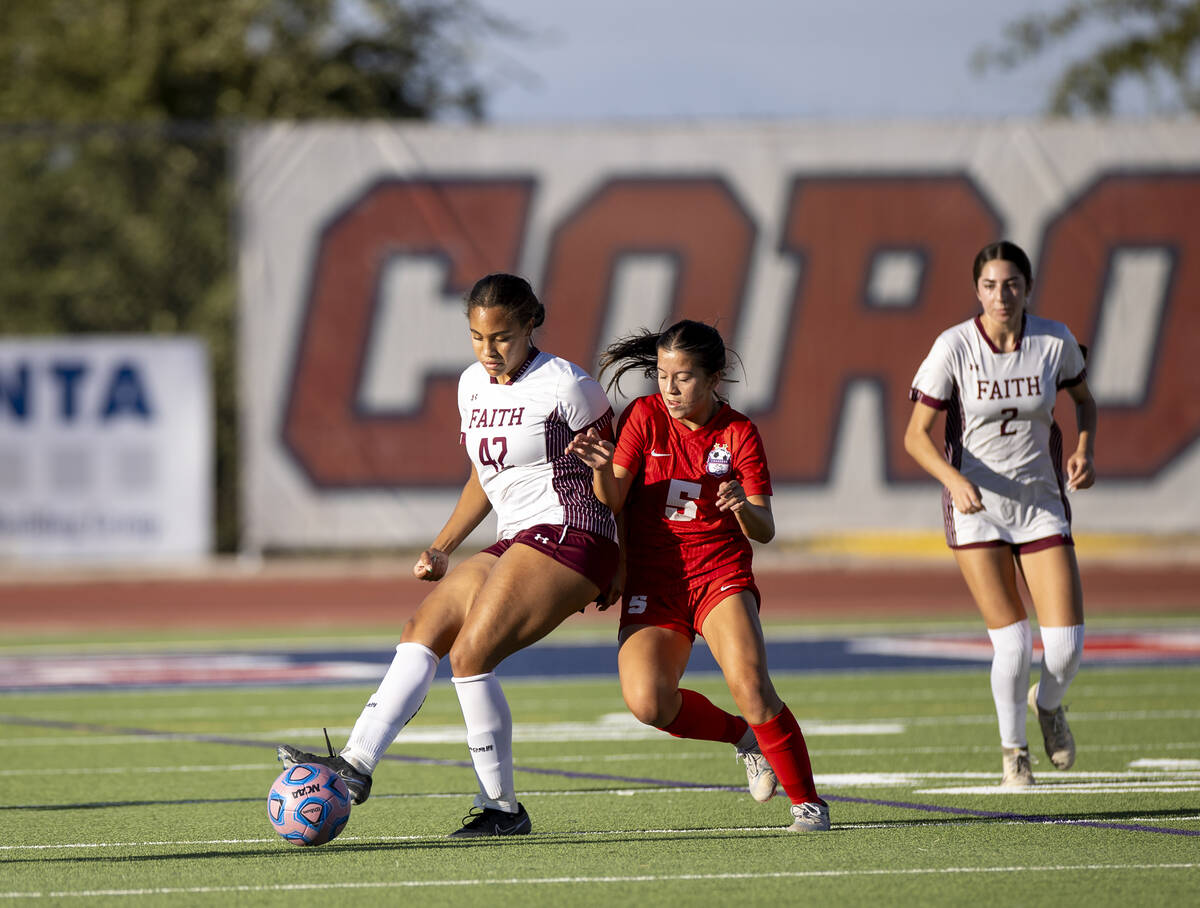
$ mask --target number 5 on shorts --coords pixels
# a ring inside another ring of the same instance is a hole
[[[627,609],[627,614],[643,614],[647,608],[647,595],[636,595],[630,597]]]

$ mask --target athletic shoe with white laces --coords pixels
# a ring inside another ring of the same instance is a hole
[[[511,813],[493,808],[472,808],[470,813],[463,819],[461,828],[449,834],[448,837],[461,838],[525,835],[531,833],[531,820],[524,807],[518,803],[517,813]]]
[[[277,745],[277,756],[286,768],[302,763],[312,763],[325,766],[333,770],[345,783],[350,795],[352,803],[356,805],[363,803],[369,796],[372,783],[371,775],[363,773],[356,769],[343,758],[335,754],[323,756],[301,751],[288,745]]]
[[[737,749],[736,758],[745,764],[749,792],[755,801],[762,803],[769,801],[776,793],[777,785],[777,778],[772,768],[756,743],[749,749],[745,750]]]
[[[1050,711],[1042,709],[1037,703],[1038,683],[1029,689],[1028,704],[1036,713],[1042,733],[1046,753],[1053,765],[1060,770],[1067,770],[1074,764],[1076,752],[1075,742],[1065,716],[1066,709],[1061,703],[1057,709]]]
[[[1027,747],[1021,748],[1002,748],[1002,761],[1003,771],[1000,786],[1006,788],[1024,788],[1034,785],[1035,781],[1032,772],[1029,751]]]
[[[814,802],[805,802],[791,805],[791,811],[794,821],[787,829],[787,831],[797,832],[828,831],[831,827],[829,807],[822,799]]]

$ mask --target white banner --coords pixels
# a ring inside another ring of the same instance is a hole
[[[245,132],[239,154],[245,546],[252,549],[426,544],[448,515],[468,468],[458,440],[454,379],[471,358],[461,299],[478,276],[503,269],[528,276],[548,308],[538,345],[592,369],[604,344],[631,329],[692,317],[716,322],[745,366],[727,391],[762,430],[775,484],[774,504],[780,536],[941,528],[938,490],[902,451],[910,379],[939,331],[977,312],[970,271],[974,253],[987,242],[1006,237],[1024,246],[1035,261],[1034,311],[1065,322],[1091,351],[1088,374],[1100,407],[1096,487],[1072,498],[1078,532],[1197,532],[1200,526],[1200,400],[1193,362],[1200,347],[1200,123],[1057,123],[1005,121],[994,124],[714,125],[482,129],[450,126],[348,125],[269,126]],[[1075,439],[1074,415],[1065,396],[1058,412],[1068,446]]]
[[[66,338],[0,338],[0,558],[92,559],[132,561],[201,556],[212,548],[213,439],[207,356],[202,343],[190,338],[114,336]]]

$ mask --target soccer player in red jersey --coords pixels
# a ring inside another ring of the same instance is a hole
[[[616,368],[610,388],[630,369],[657,377],[660,393],[636,399],[623,413],[615,445],[593,430],[578,434],[567,448],[592,468],[595,494],[623,520],[625,573],[619,636],[619,674],[624,699],[637,719],[679,737],[733,743],[746,766],[751,794],[758,801],[770,800],[779,784],[792,802],[790,831],[829,830],[829,807],[817,794],[805,741],[795,718],[777,694],[768,674],[764,639],[759,617],[760,595],[753,578],[751,540],[767,543],[774,535],[770,480],[761,438],[752,422],[727,404],[717,391],[726,371],[726,348],[715,327],[685,319],[659,334],[643,331],[613,343],[602,356],[602,372]],[[728,713],[697,692],[679,687],[697,632],[705,638],[724,675],[741,716]]]

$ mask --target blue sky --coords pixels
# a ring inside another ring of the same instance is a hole
[[[499,123],[728,118],[813,118],[853,120],[1032,116],[1044,111],[1054,76],[1113,32],[1111,27],[1095,26],[1016,71],[974,74],[968,64],[977,47],[998,44],[1004,24],[1031,12],[1058,10],[1067,0],[1013,0],[1001,5],[958,0],[838,0],[822,3],[795,0],[482,0],[484,6],[527,25],[536,35],[522,43],[506,42],[483,49],[480,66],[490,90],[489,119]],[[1119,111],[1145,113],[1148,104],[1138,88],[1119,93]]]

